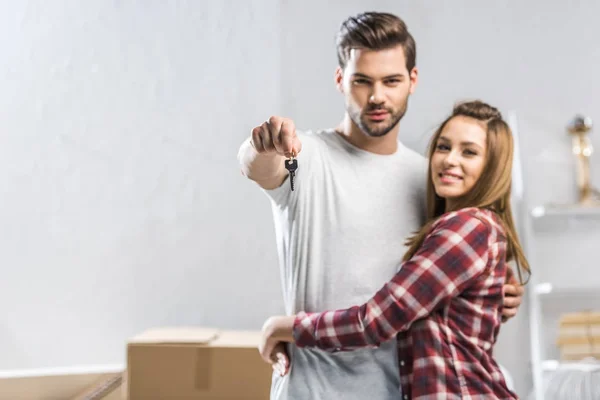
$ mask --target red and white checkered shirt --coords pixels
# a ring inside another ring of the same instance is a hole
[[[500,369],[491,353],[500,328],[503,302],[503,287],[507,270],[506,257],[506,239],[504,230],[493,212],[476,208],[468,208],[446,214],[437,220],[418,251],[411,259],[403,263],[396,275],[365,304],[346,309],[316,313],[300,312],[295,319],[294,334],[296,345],[300,347],[312,346],[333,352],[365,347],[374,347],[397,336],[401,386],[403,399],[470,399],[474,400],[517,399],[517,395],[508,389]]]

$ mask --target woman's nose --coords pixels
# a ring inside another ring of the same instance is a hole
[[[444,160],[444,164],[447,166],[456,166],[458,161],[458,158],[455,152],[451,151],[447,154],[447,155]]]

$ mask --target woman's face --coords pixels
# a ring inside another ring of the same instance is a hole
[[[451,208],[455,201],[469,192],[475,185],[482,173],[485,165],[487,147],[486,140],[486,133],[483,123],[472,118],[457,115],[446,124],[435,144],[435,150],[430,160],[433,185],[438,196],[446,199],[446,205],[447,209]]]

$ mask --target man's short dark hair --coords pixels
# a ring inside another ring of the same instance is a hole
[[[348,18],[343,22],[337,35],[336,42],[338,61],[341,68],[345,68],[352,49],[382,50],[401,45],[403,48],[406,61],[406,66],[409,72],[416,66],[416,43],[403,20],[393,14],[378,12],[366,12]]]

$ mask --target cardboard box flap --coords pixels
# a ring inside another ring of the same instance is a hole
[[[211,344],[211,346],[218,347],[252,348],[257,349],[261,341],[262,333],[254,331],[238,331],[222,330]]]
[[[220,330],[211,328],[187,327],[176,327],[172,328],[158,328],[147,330],[129,340],[129,344],[179,344],[183,343],[192,344],[207,344],[213,341],[219,337]]]

